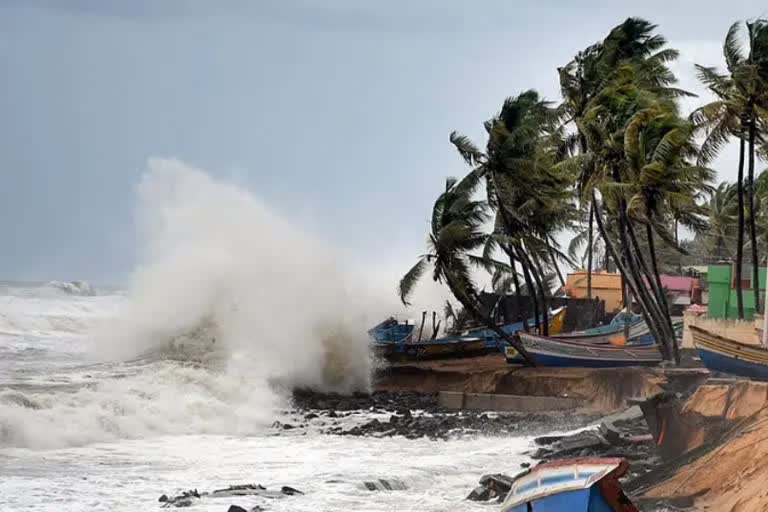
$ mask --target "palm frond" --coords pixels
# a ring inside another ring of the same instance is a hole
[[[398,286],[398,292],[401,302],[406,306],[410,305],[408,299],[412,293],[415,286],[423,275],[427,268],[428,258],[423,255],[419,260],[401,279]]]

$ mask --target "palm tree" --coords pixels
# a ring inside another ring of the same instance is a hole
[[[709,169],[691,164],[691,159],[696,157],[697,148],[694,142],[694,125],[680,118],[674,110],[666,108],[665,103],[660,103],[636,113],[629,122],[625,131],[624,144],[628,177],[626,185],[622,185],[628,193],[627,212],[631,221],[636,221],[645,226],[645,235],[653,278],[651,282],[671,330],[672,326],[668,301],[661,282],[655,242],[656,234],[669,245],[682,252],[674,235],[667,230],[672,211],[681,212],[692,218],[704,212],[697,201],[713,179],[714,173]],[[645,270],[647,265],[641,253],[638,259]],[[674,343],[671,348],[676,351],[677,347]]]
[[[605,208],[616,228],[617,238],[613,241],[600,212],[595,212],[598,227],[607,249],[613,258],[620,257],[621,261],[615,261],[629,290],[640,305],[647,322],[660,344],[665,357],[673,357],[676,351],[675,339],[668,313],[663,306],[664,299],[654,282],[650,268],[643,260],[633,222],[628,213],[629,188],[632,178],[625,145],[627,127],[637,113],[653,107],[676,113],[675,99],[687,93],[674,87],[676,79],[666,65],[678,55],[675,50],[664,48],[666,43],[663,37],[653,33],[655,26],[643,20],[631,18],[612,30],[601,44],[597,65],[603,77],[599,89],[590,100],[581,119],[579,129],[587,142],[588,153],[574,160],[580,169],[578,187],[582,200],[590,200],[594,209],[599,206]],[[597,191],[603,199],[598,204]],[[646,283],[653,284],[649,290]]]
[[[708,254],[719,260],[731,259],[733,256],[731,234],[737,225],[737,190],[734,184],[722,181],[712,192],[708,201],[705,206],[708,223],[702,234],[705,249]]]
[[[739,138],[739,157],[737,187],[738,211],[738,229],[736,249],[736,265],[737,301],[739,318],[744,318],[744,310],[741,284],[744,246],[745,212],[748,208],[751,240],[751,254],[753,265],[752,283],[758,283],[758,258],[754,185],[754,175],[756,144],[762,140],[758,130],[766,118],[768,106],[768,21],[760,19],[752,22],[734,23],[726,35],[723,50],[728,70],[728,74],[721,74],[715,68],[697,65],[699,79],[718,99],[701,107],[692,113],[692,118],[707,134],[701,149],[701,162],[710,162],[733,136]],[[760,301],[759,286],[753,286],[756,312]],[[744,178],[745,150],[748,150],[748,173],[745,187]],[[739,39],[746,39],[746,49],[740,44]],[[747,192],[747,209],[745,207],[744,188]]]
[[[505,101],[499,114],[484,124],[489,135],[485,153],[481,152],[469,139],[454,132],[450,139],[466,162],[473,167],[473,172],[485,179],[489,203],[496,213],[495,229],[487,244],[484,254],[489,257],[499,248],[508,256],[511,270],[520,265],[527,290],[536,290],[532,295],[536,327],[548,335],[547,304],[551,290],[546,287],[544,277],[550,271],[558,271],[557,260],[570,261],[554,241],[554,234],[559,230],[569,226],[575,214],[570,186],[574,179],[555,169],[554,163],[562,154],[562,134],[556,124],[557,114],[548,102],[541,100],[535,90],[529,90]],[[516,292],[522,287],[517,283]],[[539,321],[541,311],[543,319]]]
[[[445,190],[438,198],[433,207],[431,221],[431,229],[428,239],[429,252],[421,256],[416,264],[404,275],[399,284],[399,294],[402,302],[406,305],[415,285],[431,264],[433,268],[433,280],[447,285],[456,299],[475,320],[484,324],[502,339],[516,348],[521,355],[529,364],[534,365],[534,361],[520,343],[506,333],[487,315],[481,311],[478,293],[470,274],[470,266],[479,265],[485,268],[505,268],[500,262],[489,262],[487,259],[471,254],[486,244],[487,236],[482,229],[489,219],[486,202],[474,200],[473,195],[479,182],[479,176],[475,173],[471,173],[461,181],[450,178],[446,180]]]

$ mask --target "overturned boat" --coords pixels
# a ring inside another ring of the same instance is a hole
[[[562,460],[539,465],[516,477],[502,505],[502,512],[638,512],[638,508],[633,504],[623,492],[619,479],[627,472],[629,465],[626,460],[619,458],[582,458]]]

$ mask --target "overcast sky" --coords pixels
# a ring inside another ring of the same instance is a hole
[[[422,250],[430,205],[446,177],[466,171],[447,139],[455,128],[482,142],[482,122],[497,111],[505,97],[533,87],[550,99],[558,99],[556,67],[565,64],[577,50],[598,40],[627,16],[648,17],[683,55],[676,67],[684,86],[697,91],[691,64],[721,65],[720,42],[732,21],[768,14],[765,2],[740,0],[730,2],[649,0],[642,2],[555,1],[517,2],[510,1],[320,0],[231,1],[155,0],[0,0],[0,218],[0,279],[88,279],[103,283],[119,283],[129,274],[135,263],[135,189],[150,156],[175,157],[245,186],[287,216],[307,224],[342,250],[375,265],[408,264]],[[718,163],[720,178],[734,178],[735,160],[729,152]]]

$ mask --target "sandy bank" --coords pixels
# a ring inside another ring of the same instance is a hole
[[[687,386],[692,382],[701,381],[706,377],[706,373],[698,370],[675,370],[655,368],[534,368],[508,365],[503,357],[496,355],[482,357],[394,364],[376,371],[374,386],[376,390],[389,391],[411,391],[423,393],[434,393],[440,391],[461,391],[469,393],[483,393],[534,396],[570,397],[578,400],[581,404],[579,408],[599,413],[609,413],[626,407],[628,398],[645,398],[655,395],[671,384]]]
[[[682,408],[681,417],[688,430],[687,438],[689,454],[694,458],[675,470],[661,482],[645,492],[647,497],[680,499],[686,497],[693,497],[696,510],[708,510],[722,512],[739,512],[768,510],[768,467],[765,463],[768,452],[768,383],[741,381],[740,382],[707,384],[700,387]],[[720,421],[727,427],[718,431],[710,427]]]

